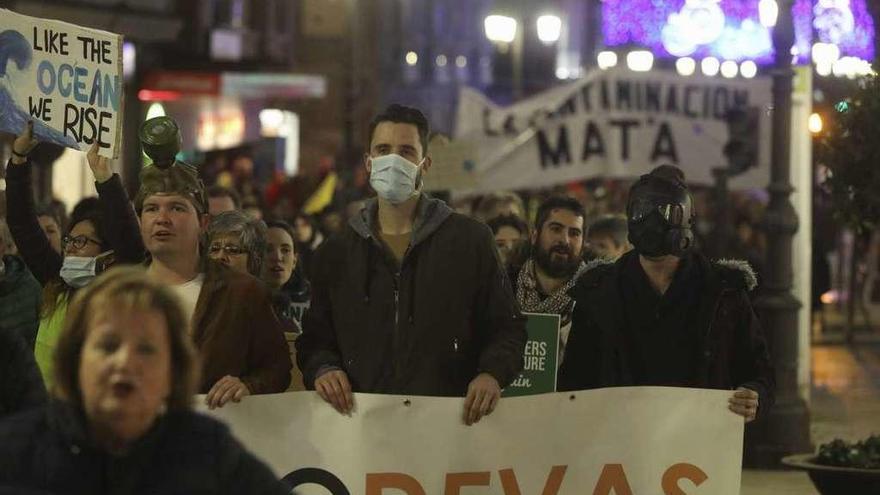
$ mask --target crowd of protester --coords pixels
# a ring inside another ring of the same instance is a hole
[[[355,409],[355,392],[463,397],[462,422],[473,425],[498,407],[502,391],[520,373],[527,336],[523,312],[560,315],[559,390],[631,385],[667,385],[731,390],[730,409],[750,422],[773,405],[773,374],[763,337],[747,296],[756,279],[746,263],[709,261],[699,250],[699,238],[710,234],[712,214],[705,191],[691,191],[679,169],[663,166],[635,181],[596,180],[539,193],[504,192],[444,202],[421,192],[422,176],[431,172],[427,119],[416,109],[393,104],[373,120],[363,164],[376,197],[330,207],[321,214],[279,218],[264,209],[247,160],[234,160],[231,172],[212,169],[209,188],[194,166],[177,160],[176,124],[165,116],[145,122],[143,146],[152,163],[141,170],[138,194],[129,198],[110,162],[93,147],[87,155],[99,197],[84,199],[66,219],[55,207],[38,207],[32,195],[33,168],[28,155],[36,144],[31,125],[16,138],[6,173],[6,223],[0,223],[0,367],[0,416],[0,482],[56,491],[75,479],[74,493],[100,492],[109,483],[121,493],[162,493],[171,484],[199,493],[284,493],[267,468],[241,448],[222,425],[190,411],[194,394],[201,394],[208,408],[223,407],[251,395],[310,389],[343,414]],[[759,267],[763,241],[754,226],[761,212],[740,204],[735,255]],[[174,139],[150,141],[150,136],[170,136]]]

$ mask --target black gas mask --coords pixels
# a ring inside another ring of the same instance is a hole
[[[628,238],[638,253],[648,257],[659,257],[670,255],[681,257],[691,249],[694,243],[693,226],[694,222],[693,203],[686,186],[680,182],[648,174],[643,176],[631,187],[627,206]]]

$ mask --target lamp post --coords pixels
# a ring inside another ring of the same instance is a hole
[[[798,228],[798,218],[789,197],[793,191],[790,181],[791,165],[791,123],[793,75],[790,49],[795,41],[791,10],[793,0],[778,0],[778,19],[772,34],[775,51],[775,67],[773,73],[773,98],[771,180],[768,189],[770,200],[763,223],[768,239],[766,271],[763,290],[755,305],[769,339],[770,348],[776,370],[776,403],[767,417],[747,429],[747,461],[761,467],[778,467],[782,456],[811,450],[809,431],[809,411],[798,391],[798,365],[799,349],[798,314],[801,303],[792,295],[793,277],[792,239]]]

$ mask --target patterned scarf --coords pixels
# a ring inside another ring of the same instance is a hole
[[[573,302],[568,292],[574,285],[586,268],[586,264],[581,262],[575,274],[562,286],[551,295],[542,299],[538,289],[538,284],[535,274],[534,258],[530,258],[521,269],[517,278],[516,296],[522,311],[527,312],[553,314],[561,315],[561,325],[564,326],[570,321]]]

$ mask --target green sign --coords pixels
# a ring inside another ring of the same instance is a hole
[[[502,395],[506,397],[521,396],[555,392],[557,376],[559,340],[560,316],[552,314],[523,313],[527,318],[527,326],[528,340],[525,347],[524,358],[524,369],[520,374],[504,391]]]

